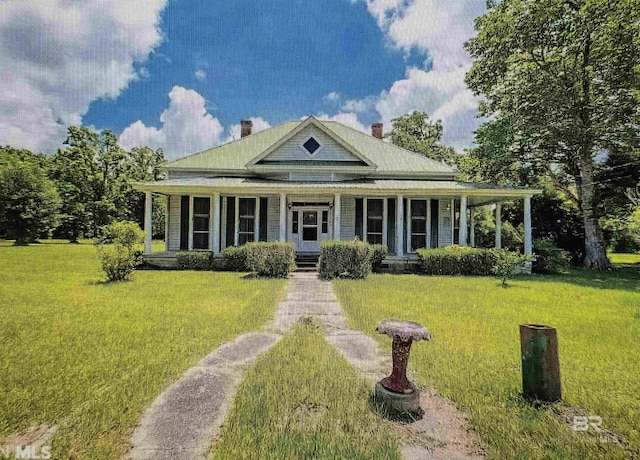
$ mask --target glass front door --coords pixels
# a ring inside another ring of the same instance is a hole
[[[302,213],[301,252],[319,252],[320,248],[319,216],[321,211],[317,210],[303,210]]]

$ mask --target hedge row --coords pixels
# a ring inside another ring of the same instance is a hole
[[[254,242],[238,247],[227,247],[221,251],[221,258],[215,258],[212,252],[204,251],[183,251],[176,253],[178,268],[186,270],[241,271],[249,271],[254,272],[261,276],[280,277],[286,277],[288,273],[295,269],[295,251],[293,245],[289,243]]]
[[[364,279],[372,270],[372,268],[379,269],[382,261],[387,255],[387,247],[383,245],[372,245],[358,240],[348,241],[329,240],[325,241],[321,244],[321,252],[318,264],[318,272],[323,279],[342,278]]]
[[[498,253],[492,249],[485,249],[468,247],[452,246],[435,249],[419,249],[417,253],[420,259],[420,267],[422,272],[429,275],[454,275],[477,276],[486,276],[493,275],[498,258]]]

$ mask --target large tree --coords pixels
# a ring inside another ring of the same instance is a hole
[[[455,165],[457,154],[453,148],[445,146],[440,143],[443,133],[443,128],[441,120],[431,121],[426,113],[415,111],[412,113],[396,118],[392,120],[392,129],[387,135],[393,144],[423,155],[429,158],[446,163],[450,165]]]
[[[481,105],[481,115],[508,117],[513,136],[510,142],[510,151],[548,165],[561,176],[572,177],[585,228],[585,266],[598,269],[610,268],[596,208],[597,172],[596,159],[613,150],[620,154],[631,150],[638,141],[640,78],[640,37],[638,24],[640,13],[638,0],[504,0],[500,2],[489,1],[489,12],[475,22],[478,36],[468,42],[467,47],[475,62],[466,79],[468,85],[486,100]]]

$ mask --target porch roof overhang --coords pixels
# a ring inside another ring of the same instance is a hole
[[[326,182],[280,181],[254,178],[232,177],[218,177],[216,178],[184,178],[150,182],[144,182],[133,184],[137,190],[167,195],[190,194],[198,194],[207,195],[215,192],[229,194],[260,194],[273,195],[283,193],[299,195],[312,195],[339,194],[372,197],[393,195],[414,196],[426,196],[437,198],[467,196],[469,206],[478,206],[517,199],[521,199],[542,193],[542,190],[525,188],[501,187],[489,184],[444,180],[363,179],[355,181]]]

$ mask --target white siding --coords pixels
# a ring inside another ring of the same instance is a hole
[[[168,213],[169,224],[168,247],[168,251],[177,251],[180,247],[180,221],[181,199],[181,195],[171,195],[170,198]]]
[[[352,240],[355,236],[355,197],[344,197],[343,195],[341,205],[341,240]]]
[[[227,213],[227,196],[222,194],[221,199],[221,207],[222,211],[221,216],[221,249],[227,247],[226,241]]]
[[[295,136],[263,160],[276,160],[280,161],[287,160],[308,160],[341,161],[361,161],[355,156],[322,132],[314,127],[310,127]],[[321,150],[316,152],[312,156],[300,147],[307,139],[312,134],[322,146]]]
[[[452,243],[452,232],[451,209],[447,210],[447,206],[452,204],[450,199],[440,199],[439,202],[439,221],[438,246],[441,247],[453,244]]]
[[[280,219],[279,200],[280,202],[279,196],[268,196],[267,221],[267,241],[278,241],[279,237],[279,217]]]

